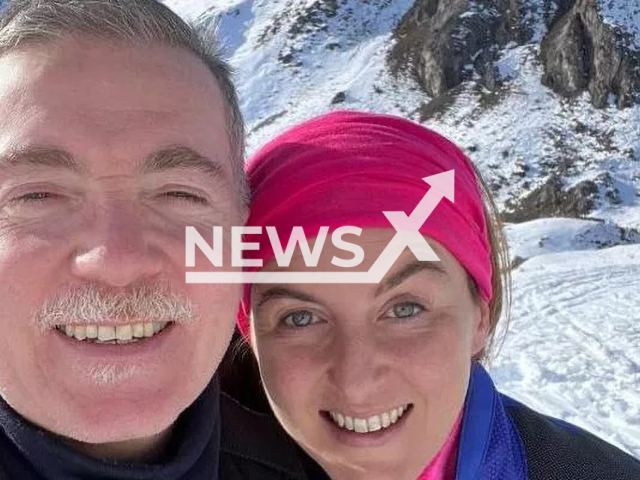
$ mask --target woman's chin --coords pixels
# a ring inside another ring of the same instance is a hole
[[[308,438],[299,440],[306,450],[330,475],[335,480],[356,480],[361,479],[372,480],[377,479],[414,480],[431,457],[428,445],[422,445],[419,452],[415,452],[411,440],[412,412],[408,411],[399,421],[387,428],[365,433],[360,433],[346,429],[336,424],[330,419],[320,426],[321,434],[316,436],[317,440],[312,442]]]

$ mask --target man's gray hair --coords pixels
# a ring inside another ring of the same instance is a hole
[[[221,56],[215,36],[215,28],[198,28],[187,23],[169,8],[156,0],[9,0],[0,14],[0,56],[24,44],[32,43],[36,44],[77,35],[84,35],[100,39],[122,41],[138,44],[162,44],[187,50],[194,54],[204,62],[217,81],[225,101],[228,131],[234,169],[240,182],[240,195],[246,200],[246,184],[243,168],[245,149],[245,130],[236,90],[232,81],[232,72],[230,66]]]

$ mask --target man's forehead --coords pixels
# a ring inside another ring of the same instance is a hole
[[[218,83],[204,62],[187,50],[163,45],[149,45],[88,38],[84,39],[70,38],[25,44],[0,56],[0,88],[10,86],[21,87],[23,91],[30,86],[36,86],[41,93],[37,99],[62,91],[70,91],[77,98],[88,105],[105,97],[112,99],[118,94],[124,100],[129,99],[141,101],[152,99],[160,105],[169,105],[180,102],[185,108],[195,108],[202,110],[208,106],[218,108],[223,101]]]
[[[78,43],[66,43],[61,46],[54,43],[52,52],[46,52],[47,44],[25,46],[0,57],[0,131],[0,152],[5,158],[18,156],[41,163],[68,157],[80,163],[91,156],[89,150],[104,152],[105,156],[141,163],[154,154],[156,166],[180,163],[210,173],[220,165],[230,172],[229,147],[224,104],[215,80],[200,60],[177,49],[162,50],[132,46],[133,52],[114,51],[112,46],[97,44],[91,48],[107,51],[107,58],[89,56],[79,59],[87,52],[77,51]]]

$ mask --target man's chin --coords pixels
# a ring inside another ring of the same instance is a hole
[[[56,335],[48,345],[49,368],[45,387],[37,390],[49,392],[47,401],[36,406],[31,402],[32,408],[37,408],[39,415],[47,414],[45,429],[67,438],[86,443],[101,443],[125,441],[158,434],[170,427],[180,414],[198,397],[209,381],[215,368],[212,362],[205,366],[199,364],[197,357],[184,347],[188,339],[180,329],[159,335],[157,342],[144,346],[90,346]],[[55,413],[55,418],[48,415],[50,411]]]
[[[68,412],[64,416],[67,420],[59,423],[46,429],[74,442],[93,445],[124,442],[155,437],[161,435],[170,429],[184,409],[188,407],[190,402],[177,403],[175,397],[167,401],[157,398],[148,398],[143,401],[131,403],[127,402],[114,402],[110,405],[100,405],[95,408],[88,408],[84,406]]]
[[[126,441],[156,435],[170,428],[180,414],[192,404],[206,385],[206,379],[183,378],[181,382],[172,376],[163,377],[136,376],[107,384],[99,382],[91,383],[66,384],[56,393],[52,388],[48,388],[49,398],[46,405],[39,405],[38,412],[23,412],[27,418],[31,418],[43,428],[60,436],[80,442],[94,444]],[[55,412],[55,416],[51,416],[49,412]]]

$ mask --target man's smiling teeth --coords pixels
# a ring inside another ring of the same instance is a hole
[[[138,341],[142,339],[151,337],[163,330],[168,324],[168,322],[146,322],[142,323],[128,324],[115,326],[103,325],[68,325],[56,327],[68,336],[82,341],[87,340],[99,343],[130,343]]]
[[[388,428],[399,420],[407,410],[410,405],[405,405],[380,414],[372,416],[366,419],[353,417],[336,412],[328,412],[331,419],[340,427],[349,431],[353,431],[357,433],[365,433],[374,432]]]

